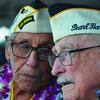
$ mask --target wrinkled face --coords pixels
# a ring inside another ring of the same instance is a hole
[[[87,94],[92,90],[100,89],[100,60],[99,62],[100,56],[100,52],[97,51],[100,47],[96,47],[96,48],[87,49],[82,51],[75,52],[71,52],[65,53],[61,56],[65,57],[64,59],[59,58],[61,57],[56,57],[56,58],[52,67],[52,74],[56,76],[58,76],[58,80],[57,80],[59,84],[63,84],[63,86],[71,84],[74,84],[80,92],[80,95],[83,96]],[[93,39],[88,37],[89,36],[83,35],[85,36],[74,36],[66,37],[62,39],[57,42],[56,43],[52,50],[55,56],[60,56],[62,51],[63,52],[74,50],[77,49],[90,47],[95,46],[92,41],[94,41]],[[63,60],[65,59],[65,61]]]
[[[40,54],[45,52],[45,54],[49,54],[50,51],[53,45],[52,36],[49,34],[40,34],[24,33],[17,33],[17,34],[12,42],[13,46],[13,50],[14,49],[12,52],[12,48],[10,51],[10,59],[12,63],[13,71],[13,78],[14,80],[22,90],[29,91],[34,91],[40,87],[41,87],[47,82],[50,77],[50,68],[48,63],[47,60],[43,60],[39,59],[39,56]],[[19,52],[20,56],[19,54],[20,57],[21,55],[22,54],[26,52],[27,53],[29,49],[28,45],[29,46],[31,46],[31,48],[33,47],[33,50],[31,52],[29,56],[25,58],[17,57],[16,55],[19,55],[16,52]],[[40,48],[45,47],[46,51],[42,51],[39,49],[40,50],[34,49],[34,48],[38,48],[36,47]],[[20,47],[17,47],[16,43],[19,44],[21,44]],[[21,53],[22,49],[23,50],[25,49],[26,51]],[[13,52],[15,52],[15,55],[12,53]],[[6,52],[8,52],[7,50]],[[19,48],[21,49],[18,49]],[[38,54],[37,52],[38,51]]]

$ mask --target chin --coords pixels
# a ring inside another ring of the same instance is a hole
[[[18,85],[22,91],[24,91],[35,92],[41,89],[42,88],[44,87],[42,86],[41,86],[40,82],[39,85],[37,82],[37,84],[33,82],[34,83],[25,82],[21,82],[19,83],[18,84]]]
[[[35,87],[28,85],[21,85],[19,86],[22,91],[32,92],[37,91],[35,90],[39,87]]]

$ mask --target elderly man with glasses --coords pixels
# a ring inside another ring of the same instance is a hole
[[[22,8],[16,17],[13,23],[12,24],[10,31],[11,31],[9,36],[7,37],[6,38],[6,57],[8,61],[9,59],[12,67],[13,77],[13,78],[10,85],[11,85],[11,87],[8,99],[4,99],[7,100],[56,100],[56,95],[59,91],[60,90],[58,86],[55,81],[55,77],[52,76],[50,72],[51,70],[51,68],[48,63],[48,54],[49,54],[54,43],[53,42],[50,25],[48,20],[49,14],[47,8],[44,7],[46,7],[43,3],[36,1],[35,0],[32,4],[32,8],[31,6],[26,6]]]
[[[63,99],[66,100],[98,100],[98,95],[100,87],[100,9],[95,7],[96,6],[90,8],[89,6],[85,6],[74,4],[60,3],[56,3],[48,8],[51,16],[50,21],[54,39],[55,44],[52,49],[52,52],[49,57],[49,62],[52,68],[52,75],[57,76],[58,76],[57,82],[62,85]],[[97,91],[97,95],[96,93]]]

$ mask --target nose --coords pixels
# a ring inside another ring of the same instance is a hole
[[[66,68],[64,67],[65,66],[61,64],[58,57],[57,59],[56,57],[56,59],[53,66],[52,71],[51,70],[52,75],[56,76],[62,73],[66,72]]]
[[[27,61],[27,65],[31,67],[35,67],[37,64],[37,55],[36,51],[32,51]]]

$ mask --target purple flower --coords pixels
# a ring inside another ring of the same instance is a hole
[[[5,66],[1,66],[3,67],[2,74],[0,77],[0,83],[4,85],[3,86],[1,90],[0,91],[0,98],[6,98],[8,95],[9,90],[10,92],[10,88],[9,84],[12,78],[12,73],[11,66],[8,64],[3,65]]]

